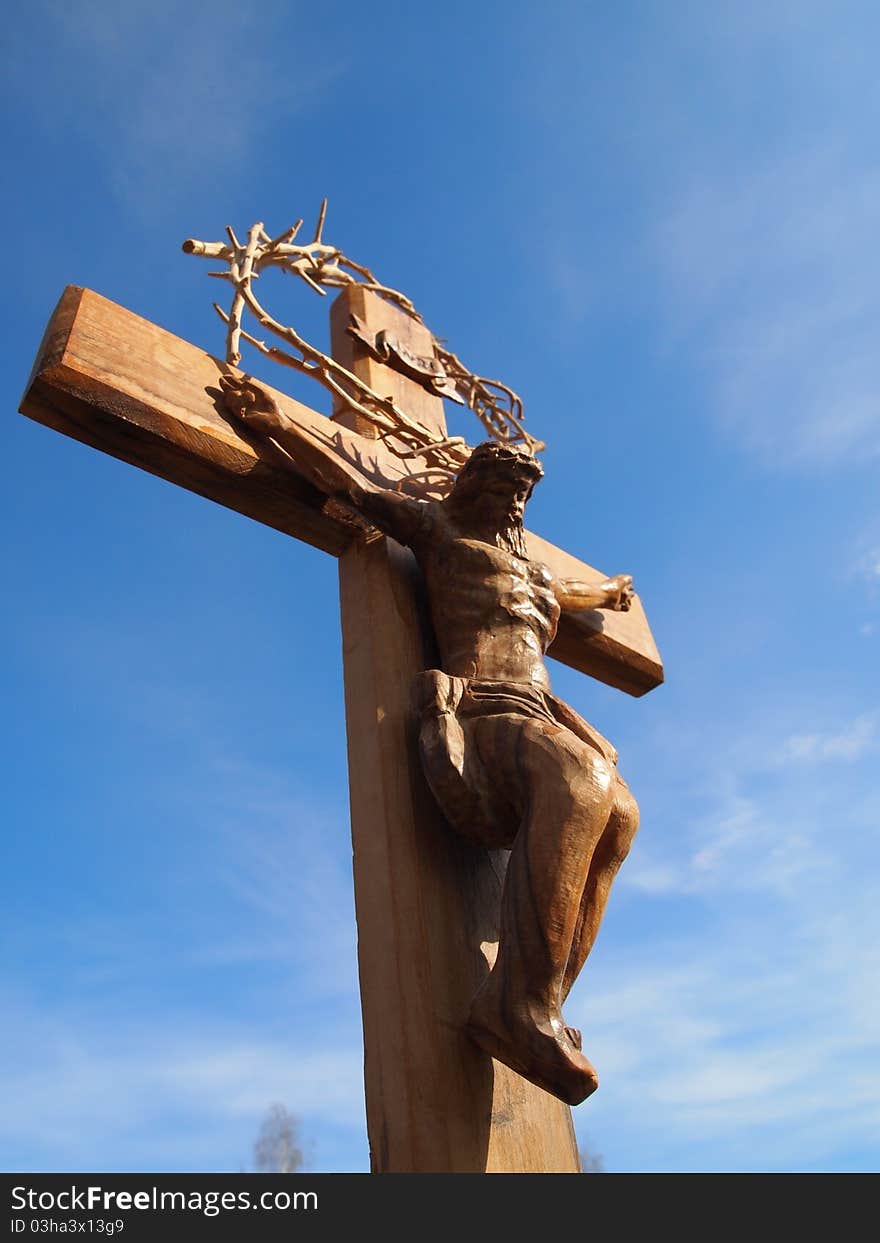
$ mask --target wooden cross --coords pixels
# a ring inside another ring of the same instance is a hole
[[[376,1172],[577,1172],[579,1165],[570,1108],[483,1053],[462,1031],[472,997],[494,952],[506,852],[485,852],[456,837],[444,821],[422,777],[410,720],[410,689],[415,673],[436,663],[413,556],[393,541],[367,532],[234,424],[223,410],[217,381],[229,365],[87,289],[67,287],[49,323],[20,409],[35,420],[335,555],[339,562],[355,892],[365,1055],[365,1087],[372,1170]],[[640,695],[662,682],[662,666],[638,598],[629,612],[564,614],[550,656],[631,694]],[[429,331],[362,287],[341,292],[330,311],[333,357],[429,427],[446,434],[442,400],[374,358],[345,332],[352,312],[371,330],[390,329],[415,354],[431,353]],[[407,473],[405,465],[344,411],[328,418],[271,389],[285,416],[327,438],[365,473],[390,487]],[[530,533],[528,553],[562,577],[601,582],[605,575]]]

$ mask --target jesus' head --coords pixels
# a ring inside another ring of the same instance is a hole
[[[523,524],[525,506],[536,484],[543,475],[543,469],[535,456],[524,449],[493,440],[476,447],[458,475],[446,503],[454,511],[459,522],[484,538],[490,536],[499,545],[520,556],[525,556]]]

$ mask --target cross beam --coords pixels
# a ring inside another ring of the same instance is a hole
[[[268,453],[264,445],[248,442],[220,407],[218,377],[233,369],[196,347],[92,291],[72,285],[66,289],[48,325],[20,410],[30,418],[340,557],[363,533],[345,513]],[[638,697],[663,682],[662,664],[638,597],[629,612],[564,614],[549,654],[565,664]],[[392,486],[407,475],[407,466],[376,441],[344,427],[280,392],[270,390],[287,416],[324,436],[374,479]],[[601,581],[606,575],[530,532],[526,538],[530,555],[562,577]],[[388,392],[398,383],[418,386],[389,372]],[[353,296],[347,290],[336,305]]]

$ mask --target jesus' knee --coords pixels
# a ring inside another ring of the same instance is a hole
[[[613,862],[616,870],[627,856],[639,827],[639,809],[636,801],[625,782],[616,775],[613,803],[607,826],[602,838],[602,854]]]
[[[592,747],[565,728],[542,726],[530,730],[524,758],[529,775],[533,809],[550,805],[566,820],[586,819],[604,826],[613,805],[617,780],[615,771],[607,760]]]

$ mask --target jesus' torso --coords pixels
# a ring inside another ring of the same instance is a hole
[[[549,568],[465,532],[433,505],[419,537],[411,543],[426,583],[431,615],[444,672],[450,675],[485,680],[526,683],[550,689],[543,655],[555,635],[560,612]]]

